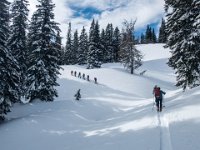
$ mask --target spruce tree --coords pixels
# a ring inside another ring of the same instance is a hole
[[[114,62],[114,52],[113,37],[113,28],[112,24],[108,24],[106,28],[105,34],[106,42],[106,62]]]
[[[166,11],[168,8],[172,8],[173,12],[169,11],[167,15],[166,31],[167,31],[168,38],[166,46],[170,48],[172,51],[171,50],[172,55],[169,60],[168,64],[173,68],[176,70],[177,77],[177,81],[176,86],[181,86],[184,90],[188,87],[192,88],[200,85],[200,39],[199,28],[195,25],[199,24],[199,20],[197,20],[200,14],[200,10],[199,12],[200,6],[199,1],[193,0],[185,0],[179,1],[165,0]]]
[[[113,38],[113,42],[114,50],[113,55],[114,53],[114,62],[119,62],[119,57],[120,43],[120,31],[117,26],[114,31]]]
[[[19,67],[17,62],[11,54],[10,50],[8,49],[7,42],[9,34],[9,2],[6,0],[1,0],[0,3],[0,68],[1,66],[0,73],[0,119],[4,119],[4,115],[8,113],[12,104],[12,102],[18,101],[18,94],[19,90],[18,89],[19,79],[19,75],[17,70],[19,70]]]
[[[10,27],[10,35],[8,41],[8,45],[11,52],[15,59],[17,60],[20,67],[19,73],[20,75],[19,90],[20,88],[19,99],[21,99],[22,100],[26,94],[26,84],[27,58],[27,38],[26,33],[28,25],[28,13],[29,11],[27,7],[28,7],[28,1],[24,0],[15,0],[12,5],[11,14],[12,21],[12,25]]]
[[[67,40],[65,50],[65,64],[70,65],[76,64],[75,63],[76,55],[77,54],[73,52],[73,45],[72,34],[71,27],[71,23],[69,23],[67,35]]]
[[[73,61],[73,64],[77,64],[78,62],[78,57],[79,57],[78,53],[79,43],[78,32],[77,29],[74,33],[74,36],[72,46],[72,50],[75,55],[74,54],[75,57]]]
[[[154,28],[152,31],[152,43],[157,43],[157,39]]]
[[[134,26],[136,21],[130,21],[132,22],[125,21],[124,23],[123,21],[124,28],[122,32],[122,40],[120,48],[120,61],[124,64],[125,68],[129,69],[132,75],[133,73],[134,75],[134,70],[141,66],[142,64],[141,59],[142,61],[142,56],[140,52],[140,51],[137,50],[135,46],[133,32],[134,34]]]
[[[95,21],[93,20],[90,28],[89,43],[89,48],[87,58],[87,62],[88,66],[87,67],[88,69],[95,68],[99,68],[101,67],[102,49],[100,39],[100,34],[98,20],[95,24]]]
[[[100,41],[102,46],[101,48],[102,54],[102,58],[103,56],[102,61],[104,63],[106,63],[106,48],[107,50],[106,42],[106,38],[105,31],[106,30],[102,29],[100,37]]]
[[[145,37],[143,33],[141,34],[140,43],[143,44],[145,43]]]
[[[57,31],[57,36],[55,38],[55,44],[54,42],[55,46],[56,47],[58,47],[56,48],[60,51],[58,51],[59,57],[59,65],[63,65],[64,63],[64,51],[62,47],[62,39],[60,35],[60,31]]]
[[[83,28],[80,35],[79,40],[78,56],[78,64],[81,65],[86,64],[87,60],[88,45],[88,37],[85,29],[83,26]]]
[[[54,15],[53,10],[55,6],[52,2],[51,0],[38,0],[39,4],[38,6],[37,4],[37,9],[32,18],[31,27],[29,32],[31,32],[30,33],[34,31],[36,32],[31,35],[29,34],[29,44],[30,48],[29,57],[28,80],[27,81],[29,92],[27,98],[29,98],[29,100],[40,99],[44,101],[53,101],[55,96],[58,96],[56,91],[55,86],[58,86],[57,80],[60,68],[58,64],[59,62],[59,50],[57,46],[55,46],[55,40],[57,37],[57,32],[60,31],[58,25],[59,24],[54,21]]]
[[[145,42],[146,44],[151,43],[152,43],[152,30],[150,26],[148,24],[147,26],[145,36]]]
[[[166,43],[167,39],[166,30],[165,20],[162,18],[161,26],[159,30],[159,34],[158,41],[160,43]]]

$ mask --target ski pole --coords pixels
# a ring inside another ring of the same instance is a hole
[[[155,103],[154,100],[154,95],[153,98],[153,104],[152,111],[153,111]]]

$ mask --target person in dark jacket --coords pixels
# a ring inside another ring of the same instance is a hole
[[[87,77],[87,81],[90,81],[89,76],[88,74]]]
[[[74,96],[76,99],[77,100],[79,100],[81,97],[80,90],[80,88]]]
[[[163,108],[162,104],[163,100],[163,95],[164,95],[167,93],[163,91],[159,88],[161,87],[158,87],[159,91],[159,96],[156,97],[156,101],[157,111],[160,112],[162,111],[162,106]]]
[[[95,76],[94,79],[95,84],[97,84],[97,78]]]
[[[78,78],[81,78],[81,72],[78,73]]]

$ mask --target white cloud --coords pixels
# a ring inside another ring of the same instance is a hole
[[[119,26],[120,28],[124,19],[129,20],[134,19],[132,20],[137,19],[136,25],[136,29],[140,29],[142,27],[146,26],[147,24],[156,22],[160,21],[162,16],[164,13],[164,0],[100,0],[53,0],[56,6],[55,11],[55,18],[58,23],[60,23],[60,27],[62,31],[62,33],[64,44],[69,21],[73,23],[72,24],[73,30],[78,29],[80,33],[83,25],[88,29],[89,29],[91,22],[92,21],[82,17],[78,17],[74,18],[73,15],[73,10],[70,9],[69,4],[72,4],[76,6],[83,7],[89,6],[100,10],[103,11],[100,15],[95,15],[94,17],[99,20],[99,23],[102,28],[105,28],[108,23],[113,23],[114,26]],[[38,3],[37,0],[29,0],[30,6],[30,16],[35,10],[35,5]],[[10,0],[8,1],[12,1],[14,0]]]

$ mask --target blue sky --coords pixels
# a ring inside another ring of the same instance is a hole
[[[113,23],[115,27],[116,26],[122,27],[121,26],[124,19],[129,20],[134,19],[132,20],[137,19],[137,21],[135,31],[136,37],[140,36],[142,32],[143,33],[144,33],[148,24],[153,28],[154,28],[156,33],[158,33],[158,27],[159,29],[161,19],[164,15],[164,1],[162,0],[101,0],[95,1],[97,0],[83,0],[81,1],[77,0],[77,4],[75,1],[66,0],[66,7],[67,7],[72,10],[72,14],[71,16],[72,20],[77,20],[77,19],[84,20],[90,23],[85,25],[83,20],[83,25],[85,26],[89,26],[91,21],[94,17],[100,21],[100,24],[104,29],[107,23]],[[73,25],[73,21],[72,22]]]
[[[80,7],[72,4],[68,6],[70,7],[69,8],[74,11],[73,12],[72,18],[77,18],[82,17],[89,20],[93,19],[93,15],[100,15],[103,11],[91,6]]]
[[[93,18],[98,20],[101,28],[105,28],[108,23],[113,23],[113,27],[117,26],[122,29],[122,22],[125,20],[133,20],[137,19],[135,27],[135,31],[138,36],[141,32],[145,31],[147,25],[150,24],[157,32],[160,25],[161,19],[164,15],[164,0],[53,0],[56,6],[55,11],[55,17],[56,21],[60,23],[60,27],[62,32],[63,39],[65,43],[66,32],[67,34],[68,23],[71,22],[72,24],[72,30],[78,29],[79,33],[83,26],[85,26],[86,30],[89,30],[90,25]],[[35,5],[38,3],[37,0],[29,0],[30,5],[29,10],[30,8],[30,17],[35,10]],[[8,0],[12,2],[14,0]]]

